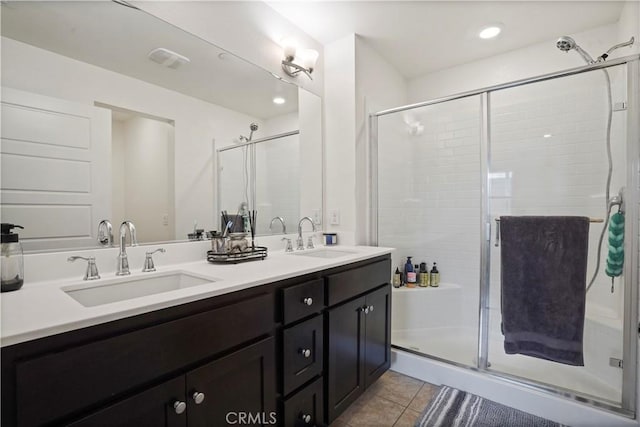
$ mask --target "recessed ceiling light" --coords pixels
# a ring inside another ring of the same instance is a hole
[[[489,39],[494,38],[499,35],[502,29],[501,27],[496,25],[492,25],[484,28],[479,32],[478,36],[483,39]]]
[[[544,134],[543,137],[546,138],[551,138],[552,136],[552,134]]]
[[[280,97],[274,97],[273,99],[273,103],[279,105],[283,104],[287,101],[284,98]]]

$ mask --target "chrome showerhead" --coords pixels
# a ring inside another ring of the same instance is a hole
[[[568,36],[562,36],[557,40],[556,44],[557,48],[561,50],[562,51],[567,52],[572,49],[574,49],[577,45],[575,41],[575,40]]]
[[[251,130],[248,140],[251,141],[252,139],[253,133],[258,130],[258,125],[255,123],[251,123],[250,126],[250,132]]]
[[[557,40],[556,44],[557,48],[564,52],[568,52],[571,50],[576,50],[589,65],[595,62],[592,57],[577,44],[574,39],[568,36],[562,36]]]
[[[253,133],[259,129],[257,128],[259,128],[257,123],[251,123],[250,126],[250,131],[249,137],[246,137],[242,135],[239,137],[239,141],[242,142],[250,142],[252,139]]]

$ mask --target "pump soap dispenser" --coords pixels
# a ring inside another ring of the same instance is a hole
[[[17,228],[23,229],[23,226],[6,223],[1,223],[1,256],[0,273],[1,277],[0,286],[0,292],[5,292],[17,290],[22,287],[24,278],[23,251],[21,243],[19,241],[19,235],[11,232],[12,229]]]

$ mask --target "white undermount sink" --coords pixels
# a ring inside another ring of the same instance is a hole
[[[156,274],[149,277],[126,277],[111,279],[105,281],[89,282],[64,288],[62,290],[85,307],[91,307],[161,293],[196,286],[217,281],[215,279],[205,278],[178,271]]]
[[[356,252],[352,251],[331,249],[326,249],[322,249],[302,250],[294,253],[294,255],[321,258],[329,259],[343,257],[343,256],[355,254]]]

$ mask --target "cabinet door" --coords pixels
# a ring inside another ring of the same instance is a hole
[[[323,367],[323,317],[319,315],[283,331],[283,349],[282,362],[283,366],[282,370],[283,394],[288,395],[295,389],[301,386],[316,376],[321,375]]]
[[[327,378],[327,420],[329,424],[354,401],[361,395],[365,387],[364,376],[364,315],[362,310],[365,304],[365,298],[361,297],[331,309],[327,313],[327,333],[326,337],[327,353],[327,362],[326,366]]]
[[[149,426],[186,427],[187,418],[186,409],[186,403],[184,397],[184,375],[174,379],[140,393],[117,403],[70,424],[71,427],[129,427]]]
[[[365,298],[365,304],[368,308],[368,312],[364,316],[366,320],[365,331],[365,356],[364,360],[365,378],[365,387],[368,387],[390,367],[390,329],[391,299],[390,286],[387,286],[367,294]]]
[[[268,338],[187,373],[186,385],[188,408],[188,427],[201,427],[219,426],[232,424],[269,425],[276,422],[275,346],[273,338]]]

